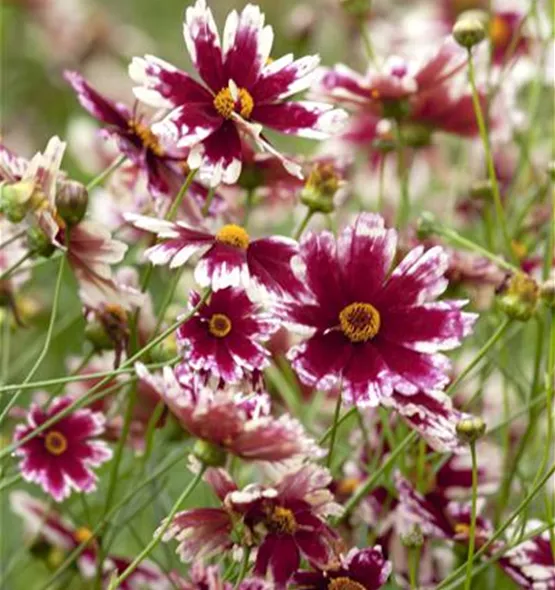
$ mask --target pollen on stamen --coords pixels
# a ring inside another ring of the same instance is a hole
[[[334,579],[329,582],[328,586],[328,590],[365,590],[365,587],[361,584],[347,577],[342,576]]]
[[[214,238],[219,242],[244,250],[248,248],[250,240],[249,236],[245,229],[235,224],[227,224],[220,229]]]
[[[148,126],[140,122],[133,120],[128,121],[129,130],[138,137],[145,148],[149,150],[157,156],[162,156],[164,152],[157,137]]]
[[[254,102],[250,93],[244,88],[239,88],[236,101],[230,88],[226,87],[220,90],[214,98],[213,105],[218,114],[226,119],[230,119],[234,112],[238,112],[240,116],[246,119],[249,118],[254,107]]]
[[[369,303],[356,302],[346,306],[339,314],[340,327],[342,331],[348,339],[355,343],[368,341],[376,336],[379,331],[381,322],[379,313],[377,309]]]
[[[214,336],[218,338],[223,338],[228,335],[231,331],[232,327],[232,323],[228,316],[224,314],[216,313],[211,316],[209,321],[208,328],[210,333]]]
[[[68,446],[67,438],[59,431],[52,430],[47,433],[45,437],[44,444],[46,449],[50,454],[55,455],[60,455],[66,451]]]

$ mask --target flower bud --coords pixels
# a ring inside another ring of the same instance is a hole
[[[470,197],[474,199],[487,201],[491,201],[493,198],[493,189],[492,184],[490,180],[483,180],[474,182],[470,189]]]
[[[475,11],[470,11],[462,14],[457,20],[452,31],[453,36],[457,43],[463,47],[469,49],[481,42],[486,37],[486,29],[483,21]]]
[[[432,131],[428,126],[420,124],[409,124],[403,126],[402,131],[403,140],[405,145],[416,149],[425,147],[430,145]]]
[[[198,439],[193,448],[193,455],[205,465],[212,467],[220,467],[224,465],[226,460],[226,453],[222,448],[203,440]]]
[[[56,209],[63,220],[69,225],[75,225],[82,220],[86,212],[88,204],[88,192],[85,186],[79,182],[71,180],[66,180],[58,183],[55,201]]]
[[[539,299],[539,287],[535,280],[528,275],[520,272],[512,276],[501,289],[499,300],[499,306],[509,318],[521,321],[527,321],[532,317],[536,310]]]
[[[419,218],[417,222],[417,237],[422,240],[428,238],[436,233],[436,218],[432,213],[428,212],[423,212]]]
[[[475,416],[470,416],[470,417],[461,419],[456,426],[456,431],[459,439],[467,443],[473,443],[484,435],[486,428],[486,424],[482,418]]]
[[[421,547],[424,543],[424,537],[420,526],[416,525],[411,528],[411,530],[406,532],[401,535],[401,541],[404,546],[409,549],[417,549]]]
[[[56,249],[47,235],[40,227],[36,226],[28,229],[26,234],[28,247],[34,253],[46,258],[50,257]]]
[[[555,277],[552,277],[544,282],[540,287],[540,297],[547,305],[551,307],[555,307]]]
[[[84,331],[85,337],[93,346],[97,351],[106,350],[110,350],[114,349],[114,342],[108,333],[103,323],[97,319],[95,319],[87,323]]]
[[[17,223],[21,222],[32,207],[31,200],[35,187],[34,182],[25,181],[21,181],[13,184],[4,183],[0,185],[0,212],[4,214],[9,221],[13,223]]]
[[[336,169],[331,163],[316,163],[312,169],[306,182],[305,186],[301,192],[300,201],[313,211],[324,213],[331,213],[334,209],[334,204],[333,199],[340,185],[340,179]]]

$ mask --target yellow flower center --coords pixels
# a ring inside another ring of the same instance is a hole
[[[214,313],[211,317],[209,321],[209,332],[214,336],[218,338],[222,338],[228,335],[232,328],[232,323],[228,316],[218,313]]]
[[[244,88],[239,88],[237,100],[235,100],[229,87],[225,87],[220,90],[213,100],[213,105],[217,112],[224,118],[229,119],[232,117],[233,112],[238,112],[242,118],[248,119],[250,116],[254,107],[254,102],[250,93]]]
[[[65,452],[68,446],[67,439],[61,432],[54,430],[47,432],[45,439],[45,446],[47,451],[52,454],[58,456]]]
[[[455,528],[455,532],[458,536],[459,535],[466,537],[469,537],[470,530],[470,526],[468,524],[464,523],[457,523],[454,528]]]
[[[93,537],[91,530],[86,527],[80,527],[74,531],[74,538],[79,544],[90,541]]]
[[[372,89],[370,92],[371,98],[375,100],[379,99],[380,98],[380,94],[379,90],[375,89]]]
[[[510,42],[512,35],[511,27],[505,19],[498,15],[491,19],[489,27],[489,32],[492,44],[496,47],[504,47]]]
[[[160,145],[157,137],[148,126],[138,121],[130,120],[128,123],[129,130],[139,138],[144,147],[152,152],[157,156],[162,156],[164,152]]]
[[[298,527],[295,517],[292,511],[286,508],[279,506],[275,506],[268,516],[268,523],[272,530],[280,533],[291,534],[295,533]]]
[[[249,247],[249,236],[245,229],[240,226],[233,224],[229,224],[222,227],[217,233],[215,237],[217,241],[221,242],[234,247],[245,250]]]
[[[338,482],[337,489],[337,493],[341,495],[349,495],[353,494],[358,487],[360,482],[357,478],[353,477],[349,477],[343,479]]]
[[[339,320],[341,329],[347,338],[353,342],[364,342],[376,336],[380,328],[380,314],[370,303],[355,302],[343,308],[339,314]]]
[[[347,577],[339,577],[330,581],[328,585],[328,590],[365,590],[365,587],[361,584]]]

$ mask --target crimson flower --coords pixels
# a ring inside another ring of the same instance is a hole
[[[304,590],[377,590],[385,584],[392,570],[392,564],[383,557],[381,546],[377,545],[372,548],[359,549],[353,548],[336,566],[329,569],[312,572],[300,571],[294,576],[294,582]]]
[[[100,413],[85,409],[78,409],[65,416],[33,438],[21,444],[14,453],[22,457],[19,467],[24,479],[41,485],[42,489],[59,502],[68,497],[73,489],[77,491],[90,493],[96,489],[96,476],[90,468],[99,466],[111,458],[112,453],[105,442],[97,439],[105,430],[105,417]],[[27,425],[18,425],[15,430],[14,442],[19,442],[41,425],[68,407],[73,401],[69,396],[57,398],[48,410],[43,410],[36,404],[32,404],[27,417]]]
[[[302,286],[293,273],[290,266],[291,258],[297,253],[297,241],[283,236],[274,236],[252,240],[244,228],[234,224],[223,225],[215,234],[198,227],[195,228],[183,222],[173,222],[129,213],[124,215],[125,219],[136,227],[156,234],[161,242],[146,250],[145,255],[155,265],[169,264],[171,268],[182,266],[196,253],[202,253],[195,269],[195,280],[202,287],[211,287],[214,292],[229,287],[256,287],[279,296],[302,290]]]
[[[260,134],[263,126],[288,134],[321,139],[335,131],[344,119],[344,113],[324,104],[305,101],[291,102],[286,99],[310,86],[319,61],[318,56],[308,56],[295,61],[290,53],[275,61],[270,59],[273,36],[272,27],[264,25],[264,16],[256,5],[248,4],[239,15],[235,10],[229,14],[224,28],[223,47],[211,12],[204,0],[197,0],[194,6],[187,8],[184,26],[185,42],[194,65],[205,85],[201,85],[184,72],[157,57],[134,58],[130,67],[130,75],[140,86],[134,90],[137,98],[153,106],[171,109],[167,116],[152,127],[164,149],[166,145],[191,150],[188,161],[191,168],[200,168],[213,187],[222,182],[235,183],[241,171],[241,134],[246,134],[265,150],[279,154]],[[297,166],[282,158],[284,165],[294,174],[300,173]]]
[[[439,246],[425,251],[422,245],[410,251],[394,270],[390,269],[395,255],[397,236],[394,229],[384,229],[384,220],[379,214],[360,214],[353,224],[345,228],[337,239],[329,232],[307,234],[301,243],[298,259],[294,259],[294,266],[308,289],[310,300],[283,302],[277,309],[278,315],[288,322],[311,331],[312,337],[289,350],[288,356],[302,381],[316,388],[330,390],[340,385],[345,400],[352,403],[375,406],[395,391],[408,395],[440,389],[448,383],[449,360],[437,351],[455,348],[470,331],[477,315],[461,312],[464,301],[434,301],[448,286],[443,276],[448,264],[448,257]]]

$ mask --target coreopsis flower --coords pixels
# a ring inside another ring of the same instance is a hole
[[[91,468],[99,466],[111,458],[112,452],[104,441],[97,439],[105,430],[105,417],[100,413],[85,409],[78,409],[63,417],[36,436],[19,445],[15,453],[22,458],[19,467],[23,478],[27,481],[40,484],[44,491],[59,502],[68,497],[72,490],[89,493],[95,490],[97,478]],[[56,399],[48,409],[42,409],[36,404],[32,404],[27,417],[27,425],[16,425],[13,442],[21,441],[38,427],[67,408],[73,400],[66,396]]]
[[[160,242],[146,250],[145,255],[154,265],[169,264],[170,268],[175,268],[183,265],[196,253],[202,254],[195,267],[195,280],[202,287],[211,287],[214,292],[229,287],[257,288],[282,297],[302,290],[302,286],[291,270],[290,261],[297,251],[297,242],[282,235],[252,240],[247,232],[243,227],[233,224],[224,225],[214,234],[200,227],[195,228],[181,221],[173,222],[132,214],[125,214],[125,219],[136,227],[156,234]]]
[[[382,548],[378,545],[372,548],[359,549],[354,548],[345,556],[341,556],[340,561],[329,569],[311,572],[305,571],[298,571],[294,577],[294,583],[304,590],[332,590],[336,589],[367,590],[377,590],[385,584],[392,570],[392,564],[383,557]]]
[[[252,302],[242,290],[227,288],[213,293],[208,301],[201,306],[193,317],[179,327],[177,331],[177,340],[186,364],[196,371],[219,378],[228,383],[236,383],[255,372],[260,371],[269,365],[270,354],[262,345],[279,327],[276,320],[267,313],[261,311],[260,306]],[[189,308],[194,309],[202,299],[197,292],[192,291],[189,298]]]
[[[298,568],[303,557],[316,567],[326,569],[337,562],[338,535],[326,522],[327,517],[341,514],[342,510],[327,488],[331,480],[331,476],[327,470],[314,464],[307,464],[285,471],[272,487],[251,484],[242,490],[229,492],[224,503],[233,511],[242,515],[242,521],[260,543],[253,572],[261,577],[268,573],[276,588],[283,588]]]
[[[194,65],[205,85],[201,85],[184,72],[157,57],[134,58],[130,68],[130,75],[140,85],[134,90],[138,99],[154,106],[171,109],[167,116],[152,127],[164,149],[166,145],[192,149],[187,160],[191,168],[200,168],[213,187],[222,182],[235,183],[241,171],[241,135],[247,135],[266,151],[279,154],[261,135],[262,126],[287,134],[321,139],[334,132],[343,123],[344,113],[328,105],[315,102],[289,101],[289,97],[309,87],[320,59],[316,56],[308,56],[295,61],[290,53],[275,61],[269,60],[273,37],[272,27],[264,25],[264,16],[258,7],[248,4],[239,15],[235,10],[228,15],[224,30],[223,47],[211,12],[204,0],[198,1],[186,10],[184,29],[185,42]],[[299,174],[298,167],[282,157],[283,164],[294,174]]]
[[[385,229],[383,218],[376,214],[359,214],[353,225],[345,227],[336,240],[330,232],[310,233],[303,238],[294,267],[308,289],[306,301],[282,302],[276,312],[284,321],[311,331],[311,337],[290,349],[288,356],[301,380],[308,385],[328,391],[340,386],[344,401],[375,407],[395,391],[404,395],[440,389],[448,383],[449,360],[437,351],[454,349],[470,331],[477,316],[460,311],[465,301],[434,301],[448,286],[443,275],[448,265],[448,257],[439,246],[425,251],[424,246],[418,246],[409,252],[396,268],[390,269],[396,250],[397,233],[392,229]]]
[[[139,363],[135,366],[139,378],[152,386],[157,392],[181,425],[192,435],[238,457],[252,461],[264,461],[277,462],[294,457],[322,456],[323,452],[305,433],[303,428],[297,420],[285,414],[278,418],[271,416],[269,398],[263,393],[244,394],[227,390],[216,389],[209,384],[205,385],[190,374],[180,382],[172,370],[167,366],[162,375],[154,375],[149,373],[145,366]]]

